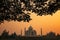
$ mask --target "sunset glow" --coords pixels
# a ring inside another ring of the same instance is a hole
[[[40,35],[40,28],[44,29],[43,30],[43,34],[45,34],[51,31],[55,32],[56,33],[60,34],[60,10],[58,11],[54,14],[52,15],[54,16],[49,15],[43,16],[36,16],[36,14],[32,13],[31,16],[32,20],[28,23],[29,22],[24,22],[12,21],[8,22],[6,21],[0,25],[0,33],[4,32],[2,31],[6,29],[8,31],[9,31],[10,34],[16,32],[18,35],[22,33],[20,33],[22,28],[24,34],[24,28],[26,27],[27,30],[30,25],[36,30],[38,35]]]

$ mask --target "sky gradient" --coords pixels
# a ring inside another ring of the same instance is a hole
[[[43,35],[51,31],[56,33],[57,35],[57,33],[60,34],[60,10],[59,10],[54,14],[52,15],[54,16],[49,15],[43,16],[36,16],[36,14],[32,13],[31,16],[32,20],[28,23],[29,22],[23,22],[13,21],[9,21],[11,22],[3,21],[5,22],[1,24],[0,27],[0,35],[3,31],[3,30],[7,29],[5,30],[9,31],[9,34],[11,34],[15,32],[19,35],[21,31],[22,28],[23,32],[23,36],[24,34],[24,28],[26,27],[27,30],[30,25],[32,26],[34,30],[36,30],[38,35],[40,35],[40,29],[41,27],[43,31]]]

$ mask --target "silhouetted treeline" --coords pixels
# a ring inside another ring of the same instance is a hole
[[[50,32],[45,35],[38,36],[38,35],[34,37],[30,37],[18,35],[14,32],[13,34],[9,35],[9,31],[8,33],[5,29],[2,34],[0,36],[0,40],[60,40],[60,34],[57,34],[57,36],[54,32]]]

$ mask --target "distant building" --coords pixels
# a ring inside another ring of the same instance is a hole
[[[41,37],[42,35],[42,27],[41,29]]]
[[[31,25],[28,29],[27,31],[25,27],[25,36],[30,36],[28,37],[32,36],[36,36],[37,35],[35,29],[34,31]]]

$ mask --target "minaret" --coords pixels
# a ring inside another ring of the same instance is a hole
[[[22,28],[21,30],[21,37],[22,35]]]
[[[42,27],[41,29],[41,37],[42,35]]]
[[[26,36],[26,26],[24,29],[24,36]]]

